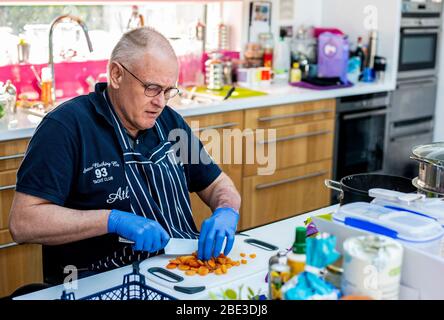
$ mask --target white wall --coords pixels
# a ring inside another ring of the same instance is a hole
[[[277,25],[282,26],[293,26],[294,32],[302,25],[307,26],[317,26],[321,25],[322,12],[322,8],[323,0],[293,0],[293,20],[283,19],[279,16],[279,5],[280,1],[277,2],[275,10],[277,14]]]
[[[272,4],[272,21],[271,32],[278,38],[280,26],[293,26],[294,33],[300,25],[310,26],[317,26],[321,24],[322,19],[322,7],[324,0],[294,0],[294,5],[293,20],[288,20],[280,19],[280,0],[269,0]],[[243,46],[248,42],[248,34],[249,6],[252,0],[243,0],[243,31],[241,37]]]

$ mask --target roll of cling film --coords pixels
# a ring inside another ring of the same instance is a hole
[[[270,296],[270,300],[283,300],[282,288],[285,283],[289,280],[291,276],[289,267],[285,265],[277,265],[273,266],[272,265],[272,269],[269,274]]]

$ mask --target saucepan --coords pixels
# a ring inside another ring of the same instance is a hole
[[[417,192],[416,188],[412,185],[412,181],[404,177],[379,174],[358,174],[354,175],[350,175],[343,178],[339,182],[332,180],[325,180],[325,185],[329,188],[338,191],[340,194],[339,200],[341,205],[356,202],[370,202],[374,199],[368,195],[369,190],[375,188],[379,188],[408,193]]]
[[[443,197],[444,195],[444,142],[439,142],[439,143],[417,146],[412,149],[413,156],[410,158],[419,162],[419,176],[413,180],[413,184],[421,191],[431,195]]]

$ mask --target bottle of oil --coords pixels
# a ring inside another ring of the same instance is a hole
[[[47,67],[43,67],[45,68],[42,68],[41,83],[41,94],[40,98],[45,108],[51,107],[53,105],[52,92],[51,94],[52,88],[52,73],[51,68]]]
[[[304,271],[305,267],[306,257],[306,231],[307,231],[305,227],[297,227],[295,233],[295,240],[292,249],[292,251],[287,254],[287,263],[290,267],[291,277],[293,277]]]

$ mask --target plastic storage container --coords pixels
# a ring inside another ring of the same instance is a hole
[[[361,202],[357,202],[341,206],[333,215],[334,221],[359,229],[387,236],[398,240],[402,243],[434,254],[439,255],[441,251],[441,245],[444,234],[444,230],[437,221],[428,217],[411,212],[396,210],[373,204]]]
[[[390,190],[380,189],[371,189],[368,194],[375,199],[371,202],[374,204],[386,207],[390,209],[402,210],[426,216],[436,220],[444,229],[444,201],[440,198],[427,198],[425,195],[417,193],[404,193]]]

